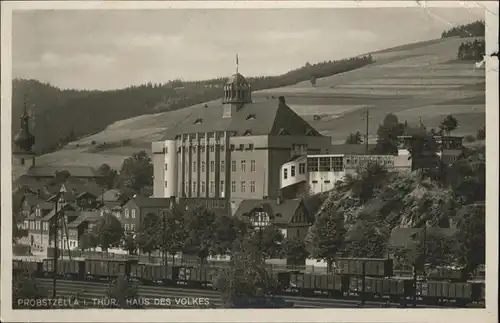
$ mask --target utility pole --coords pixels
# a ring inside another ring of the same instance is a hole
[[[365,154],[368,155],[368,142],[369,124],[369,109],[367,108],[365,113],[366,123],[365,141]]]
[[[56,290],[57,272],[58,250],[58,237],[59,215],[59,203],[63,204],[62,203],[64,195],[63,195],[66,191],[64,184],[62,184],[60,189],[56,196],[55,208],[54,223],[55,221],[54,228],[54,254],[53,263],[54,261],[53,270],[54,268],[53,277],[53,298],[57,297],[56,296]]]

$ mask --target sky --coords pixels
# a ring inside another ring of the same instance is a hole
[[[198,80],[229,76],[234,73],[236,52],[239,57],[239,71],[246,76],[278,75],[302,66],[307,62],[313,63],[321,61],[341,59],[412,42],[439,38],[442,31],[456,25],[484,19],[484,10],[461,8],[384,8],[332,9],[236,9],[180,10],[35,10],[14,12],[12,20],[12,67],[13,77],[35,79],[63,88],[109,90],[150,82],[161,83],[174,79]]]

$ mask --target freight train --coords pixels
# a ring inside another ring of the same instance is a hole
[[[443,305],[466,306],[472,303],[479,303],[484,301],[484,283],[476,283],[458,280],[456,275],[451,278],[448,270],[444,276],[439,276],[439,271],[433,271],[431,280],[417,280],[393,277],[393,266],[392,259],[352,258],[336,259],[335,270],[331,273],[306,273],[298,271],[271,271],[278,282],[278,289],[275,294],[295,294],[307,296],[322,295],[336,298],[369,300],[389,302],[399,302],[402,306],[415,301],[421,304],[432,305]],[[74,260],[58,259],[57,276],[61,279],[86,280],[110,280],[122,275],[146,285],[179,286],[197,288],[214,288],[212,282],[218,273],[219,268],[208,265],[204,267],[186,266],[167,266],[139,263],[135,260],[129,261],[106,260],[98,259]],[[33,262],[13,261],[13,272],[25,272],[37,277],[54,277],[53,259],[46,259],[41,262]]]

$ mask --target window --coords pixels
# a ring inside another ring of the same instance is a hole
[[[304,174],[305,172],[305,165],[304,163],[300,163],[299,166],[299,174]]]
[[[244,150],[244,144],[239,144],[239,150]]]
[[[223,145],[221,145],[220,148],[221,151],[224,151],[225,150],[225,146]]]
[[[41,216],[41,211],[38,207],[35,212],[36,212],[36,216],[39,217]]]
[[[220,160],[220,172],[224,172],[225,170],[225,164],[223,159],[221,162]]]
[[[283,171],[283,175],[284,179],[287,179],[288,177],[288,170],[286,167]]]
[[[197,189],[196,184],[197,184],[196,181],[193,181],[192,186],[192,193],[195,194]]]
[[[125,227],[125,231],[128,231],[129,229],[129,224],[125,224],[124,227]]]
[[[250,191],[251,193],[255,193],[255,181],[250,181]]]
[[[196,162],[197,161],[193,162],[193,172],[195,173],[197,171],[196,168],[197,164],[196,166]]]
[[[169,164],[165,163],[165,168],[166,172],[168,169],[168,165]]]
[[[189,191],[189,183],[187,180],[185,183],[185,192],[188,193]]]
[[[40,221],[36,221],[36,230],[40,230]]]
[[[204,195],[205,191],[205,183],[203,180],[201,183],[201,193],[203,193]]]
[[[200,151],[201,153],[205,153],[205,146],[201,146]]]
[[[249,150],[253,150],[254,148],[254,144],[250,143],[252,144],[249,144]]]
[[[336,172],[340,172],[344,170],[344,166],[343,157],[333,157],[333,171]]]
[[[307,165],[309,173],[310,172],[317,172],[318,170],[318,158],[311,158],[309,159],[308,160],[308,165]]]
[[[293,164],[291,167],[291,171],[290,174],[291,172],[291,177],[294,177],[295,175],[295,167]]]
[[[225,185],[224,181],[221,181],[220,184],[220,192],[223,193],[224,193],[224,183]]]
[[[129,209],[125,209],[125,218],[129,218]]]
[[[44,231],[48,231],[48,223],[47,222],[43,222],[43,229]]]
[[[241,181],[241,192],[244,193],[245,191],[245,181]]]
[[[320,157],[319,160],[319,171],[322,172],[327,171],[331,171],[331,157]]]
[[[130,229],[131,231],[135,231],[135,224],[130,224]]]
[[[210,161],[210,172],[214,172],[215,170],[215,161]]]
[[[201,172],[205,172],[205,161],[202,161],[201,164]]]
[[[168,183],[166,180],[164,184],[166,185],[164,185],[166,189],[168,187]]]
[[[237,182],[233,181],[231,183],[231,192],[234,192],[232,193],[236,192],[236,183]]]
[[[244,172],[246,171],[246,162],[247,161],[243,160],[241,162],[241,171]]]
[[[210,152],[215,152],[215,147],[216,146],[212,145],[210,147]]]
[[[251,172],[255,172],[256,170],[256,164],[255,160],[251,160],[250,170]]]
[[[135,218],[136,216],[136,210],[135,209],[131,209],[131,218]]]
[[[325,184],[329,184],[332,182],[329,180],[325,180],[324,182]]]
[[[236,172],[236,161],[232,160],[234,161],[231,161],[231,170],[232,172]]]
[[[210,194],[213,194],[215,191],[215,183],[214,181],[210,181]]]

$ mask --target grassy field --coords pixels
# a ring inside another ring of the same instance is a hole
[[[407,45],[372,53],[376,63],[359,69],[336,75],[318,79],[315,88],[308,82],[302,82],[292,86],[258,91],[253,94],[255,100],[264,100],[284,94],[288,105],[325,135],[331,136],[334,143],[342,143],[349,133],[359,131],[364,132],[366,122],[363,118],[363,113],[369,108],[369,141],[375,141],[377,128],[387,113],[395,113],[400,119],[414,125],[421,119],[429,127],[436,127],[446,115],[453,114],[459,120],[459,128],[453,133],[459,135],[475,134],[478,128],[485,124],[485,70],[476,68],[473,62],[456,61],[458,45],[466,39],[454,38],[442,39]],[[58,164],[88,165],[97,167],[103,163],[107,163],[113,167],[120,167],[124,158],[141,149],[150,150],[151,142],[161,138],[163,132],[191,114],[198,105],[180,110],[152,115],[146,115],[116,122],[100,133],[79,140],[56,152],[39,157],[37,165]],[[97,144],[118,142],[128,138],[132,143],[126,146],[107,149],[93,149],[92,140]],[[314,115],[321,115],[321,120],[314,120]]]

